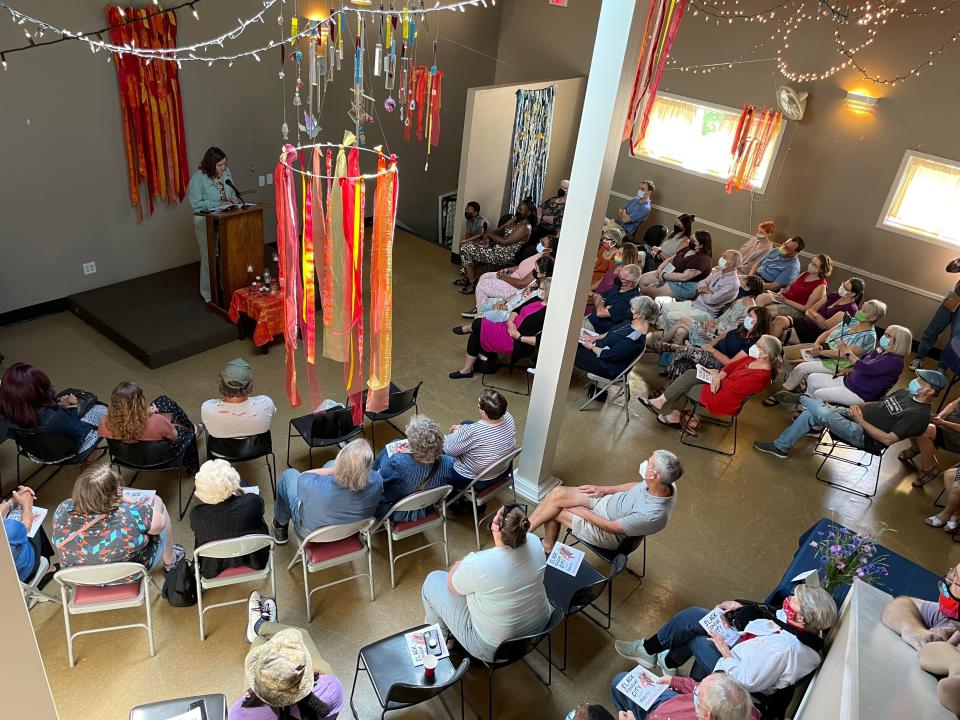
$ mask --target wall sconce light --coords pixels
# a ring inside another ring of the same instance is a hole
[[[878,102],[879,98],[871,96],[861,91],[848,91],[846,95],[845,102],[850,109],[860,112],[872,112],[875,108]]]

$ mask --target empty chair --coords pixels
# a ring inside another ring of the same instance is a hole
[[[395,503],[384,518],[372,528],[371,535],[383,528],[386,532],[390,565],[391,587],[395,589],[395,562],[401,558],[410,555],[438,544],[442,544],[444,553],[444,565],[449,566],[447,531],[447,512],[445,500],[452,491],[452,486],[447,485],[436,488],[417,492]],[[442,539],[429,542],[395,556],[393,543],[411,536],[420,534],[437,527],[442,528]],[[418,519],[410,520],[392,521],[393,513],[414,511],[422,509],[429,509],[426,515]]]
[[[184,477],[184,458],[187,448],[183,448],[178,452],[173,444],[165,440],[143,441],[130,441],[107,439],[111,463],[121,470],[125,468],[136,471],[127,485],[132,486],[141,472],[160,472],[172,470],[177,471],[179,518],[183,519],[194,493],[192,489],[185,506],[182,497],[182,488]]]
[[[419,413],[417,402],[419,390],[424,382],[420,381],[413,387],[406,390],[402,390],[392,382],[390,384],[388,405],[385,410],[378,412],[365,411],[365,415],[371,422],[371,446],[376,449],[375,436],[375,426],[377,422],[386,422],[398,432],[404,434],[391,420],[413,409],[415,413]],[[367,395],[368,391],[364,391],[362,405],[367,408]]]
[[[307,443],[310,468],[315,467],[312,454],[314,448],[335,446],[348,441],[363,433],[363,427],[354,422],[351,410],[347,408],[335,408],[324,412],[303,416],[290,421],[288,431],[287,460],[287,466],[291,468],[290,457],[290,440],[295,437],[300,437]]]

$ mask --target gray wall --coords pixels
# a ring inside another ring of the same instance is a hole
[[[80,43],[67,43],[8,56],[9,70],[0,74],[0,153],[6,173],[0,183],[0,250],[4,259],[0,276],[0,313],[195,261],[197,257],[189,204],[161,208],[141,223],[129,204],[125,155],[115,69],[103,53],[94,55]],[[384,113],[382,83],[377,95],[384,138],[375,123],[367,132],[370,146],[381,141],[400,157],[399,221],[428,237],[436,236],[438,195],[456,188],[466,88],[493,83],[496,54],[500,6],[483,10],[442,14],[439,65],[444,72],[441,145],[432,152],[429,172],[424,173],[424,144],[404,142],[398,116]],[[185,63],[181,73],[189,167],[195,168],[208,145],[218,144],[227,152],[236,182],[241,189],[257,189],[257,175],[272,173],[280,147],[281,93],[275,52],[258,63],[248,58],[228,69],[225,64]],[[181,10],[179,40],[181,45],[216,36],[262,7],[259,0],[202,3],[200,23]],[[90,29],[104,26],[103,2],[80,0],[66,3],[20,0],[17,8],[72,29]],[[349,123],[347,98],[338,105],[333,100],[346,92],[349,74],[340,73],[323,112],[321,139],[338,140]],[[246,48],[263,45],[278,33],[274,9],[265,23],[251,26],[237,43]],[[0,47],[22,44],[22,31],[0,17]],[[272,186],[254,192],[252,200],[273,203]],[[84,277],[81,264],[93,259],[98,273]],[[274,225],[267,212],[266,240],[273,238]],[[293,93],[288,62],[288,104]],[[470,45],[482,54],[455,45]],[[283,6],[287,24],[290,4]],[[292,105],[287,113],[293,128]]]

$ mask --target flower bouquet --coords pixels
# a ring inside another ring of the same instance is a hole
[[[877,539],[889,529],[885,527],[875,534],[859,534],[843,526],[835,525],[825,533],[823,539],[809,542],[809,546],[817,550],[817,554],[820,565],[819,573],[822,587],[831,594],[844,585],[851,585],[854,579],[859,579],[869,584],[876,584],[880,577],[888,575],[887,556],[877,554]]]

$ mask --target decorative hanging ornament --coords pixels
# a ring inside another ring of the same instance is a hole
[[[384,107],[387,112],[394,112],[396,109],[396,103],[395,99],[388,95],[384,102]]]
[[[283,140],[288,140],[289,130],[288,125],[285,121],[281,126],[281,131]]]

